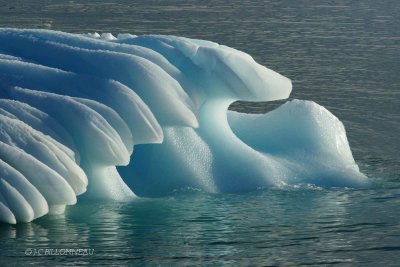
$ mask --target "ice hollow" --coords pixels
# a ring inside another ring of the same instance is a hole
[[[150,35],[140,36],[121,34],[116,37],[110,34],[73,34],[43,30],[0,29],[0,221],[8,223],[29,222],[48,213],[62,212],[66,206],[76,204],[78,194],[87,199],[127,200],[139,196],[162,196],[183,188],[194,188],[210,192],[244,192],[272,186],[308,184],[331,187],[339,186],[358,187],[367,185],[367,179],[359,170],[352,156],[343,124],[326,109],[313,102],[293,100],[266,114],[256,115],[228,111],[229,105],[236,100],[267,101],[287,98],[293,88],[289,79],[257,63],[246,53],[212,42],[172,36]]]

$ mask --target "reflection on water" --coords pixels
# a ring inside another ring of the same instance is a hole
[[[394,188],[391,192],[380,190],[329,190],[301,188],[297,189],[261,191],[243,195],[211,195],[193,191],[183,192],[163,199],[138,199],[128,203],[84,203],[70,208],[65,216],[49,216],[28,224],[21,224],[16,226],[0,225],[0,241],[3,245],[1,253],[3,261],[16,257],[25,262],[46,263],[50,261],[65,262],[97,263],[172,264],[192,265],[196,263],[208,265],[216,263],[249,265],[300,264],[357,263],[361,264],[373,261],[379,255],[382,264],[389,263],[397,258],[396,252],[400,250],[400,229],[397,216],[400,211],[398,199],[400,191]],[[27,248],[43,249],[89,248],[94,249],[94,256],[52,256],[32,257],[24,256]]]

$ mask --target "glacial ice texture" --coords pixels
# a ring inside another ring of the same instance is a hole
[[[353,158],[342,123],[324,107],[309,101],[293,100],[266,114],[244,114],[228,111],[229,105],[236,100],[269,101],[288,98],[292,88],[290,80],[254,61],[249,55],[231,48],[211,42],[180,37],[155,35],[137,36],[126,34],[115,37],[110,34],[93,34],[83,35],[41,30],[0,29],[0,221],[8,223],[27,222],[46,214],[63,212],[65,206],[75,204],[78,196],[116,200],[125,200],[140,196],[162,196],[182,188],[194,188],[210,192],[243,192],[265,187],[308,184],[331,187],[339,186],[358,187],[367,185],[367,178],[360,172]]]

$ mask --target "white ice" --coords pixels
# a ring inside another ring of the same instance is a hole
[[[257,63],[246,53],[212,42],[172,36],[150,35],[140,36],[121,34],[116,37],[111,34],[73,34],[43,30],[0,29],[0,221],[8,223],[29,222],[50,212],[62,212],[66,205],[76,204],[78,194],[88,198],[119,200],[133,199],[136,195],[147,197],[166,195],[178,189],[191,187],[210,192],[243,192],[267,187],[306,184],[328,187],[342,186],[355,187],[365,186],[368,182],[353,159],[343,124],[326,109],[313,102],[293,100],[266,114],[256,115],[228,111],[229,105],[236,100],[269,101],[288,98],[292,89],[291,80]]]

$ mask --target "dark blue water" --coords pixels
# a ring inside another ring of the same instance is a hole
[[[169,34],[206,39],[231,46],[249,53],[259,62],[293,79],[293,98],[313,100],[325,106],[344,122],[354,156],[361,169],[372,181],[372,187],[366,190],[302,188],[273,189],[242,195],[210,195],[194,191],[177,192],[173,196],[159,199],[142,199],[127,203],[82,203],[68,209],[65,216],[48,216],[31,223],[14,226],[0,225],[0,265],[23,263],[59,264],[64,263],[77,264],[196,265],[325,265],[329,264],[371,266],[395,266],[400,260],[400,104],[400,2],[396,0],[364,0],[360,1],[340,0],[213,1],[38,1],[0,1],[0,27],[47,28],[72,32],[102,32],[142,34],[151,33]],[[93,255],[59,255],[25,256],[26,249],[70,249],[75,248],[94,249]],[[240,103],[233,104],[232,109],[248,112],[265,112],[278,105],[271,103]]]

